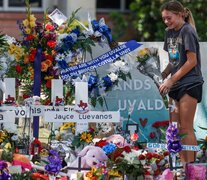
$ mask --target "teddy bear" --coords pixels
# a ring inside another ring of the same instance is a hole
[[[68,169],[69,169],[67,174],[70,178],[71,174],[78,172],[76,171],[78,170],[70,170],[70,167],[78,167],[79,157],[81,157],[81,168],[90,168],[96,166],[94,167],[99,167],[103,165],[104,163],[108,158],[104,151],[99,147],[90,145],[88,146],[87,146],[82,150],[78,153],[78,155],[77,159],[70,164],[69,165]]]

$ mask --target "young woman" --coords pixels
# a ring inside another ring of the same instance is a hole
[[[162,74],[164,80],[171,73],[171,77],[164,81],[165,82],[159,86],[160,93],[169,93],[170,101],[174,100],[176,105],[176,109],[172,112],[170,112],[170,116],[171,120],[177,122],[180,134],[187,134],[187,136],[182,139],[182,145],[197,145],[197,141],[194,132],[193,124],[194,122],[194,117],[197,105],[201,101],[202,95],[202,88],[203,80],[201,72],[201,66],[200,51],[198,39],[194,22],[193,17],[190,10],[186,8],[185,9],[180,2],[172,0],[162,5],[161,10],[162,18],[167,27],[166,31],[166,35],[164,45],[164,50],[168,52],[169,56],[169,63],[165,69]],[[180,155],[183,166],[187,163],[195,161],[196,157],[196,152],[190,151],[181,151]]]

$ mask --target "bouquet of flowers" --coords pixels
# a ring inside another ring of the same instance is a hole
[[[63,25],[59,31],[58,39],[56,48],[57,52],[56,61],[59,71],[64,73],[69,68],[75,68],[79,65],[89,61],[86,58],[86,53],[88,53],[92,61],[93,57],[92,52],[92,48],[95,44],[99,44],[101,46],[105,46],[105,44],[114,44],[113,42],[110,28],[106,25],[104,19],[100,19],[100,21],[92,20],[89,17],[88,28],[82,23],[75,19],[75,14],[78,10],[71,14],[72,15],[65,25]],[[111,90],[114,86],[118,84],[119,79],[127,80],[127,77],[131,78],[128,65],[124,60],[119,59],[113,62],[110,69],[110,72],[102,77],[98,74],[97,68],[92,69],[83,73],[76,75],[69,75],[68,74],[66,78],[62,78],[66,81],[66,88],[70,93],[71,96],[74,91],[74,83],[81,81],[88,82],[89,96],[92,105],[96,107],[97,101],[102,107],[104,103],[104,97],[106,93]],[[70,102],[74,99],[70,98]]]
[[[158,49],[154,48],[146,48],[139,50],[137,56],[137,64],[138,62],[137,68],[141,73],[151,78],[154,82],[158,88],[163,81],[160,69],[160,61],[158,51]],[[166,106],[167,108],[168,106],[168,99],[166,95],[165,94],[161,94],[161,95]]]
[[[94,129],[90,128],[89,130],[85,131],[82,132],[77,134],[74,138],[72,142],[72,146],[76,147],[77,148],[82,147],[82,148],[91,143],[92,143],[93,138],[95,137],[95,133]]]
[[[170,152],[161,150],[150,152],[146,150],[145,150],[138,157],[145,170],[145,175],[151,175],[155,177],[156,177],[162,174],[162,173],[169,165],[169,153]]]
[[[8,49],[9,54],[14,60],[13,64],[10,67],[7,73],[7,77],[16,77],[20,85],[22,85],[23,93],[23,97],[26,98],[32,96],[33,92],[31,91],[34,87],[34,78],[35,71],[41,71],[41,86],[42,92],[46,98],[50,98],[51,79],[58,78],[57,69],[56,71],[54,58],[56,54],[55,46],[57,45],[56,39],[57,33],[54,25],[49,19],[46,14],[45,14],[43,23],[39,23],[34,15],[32,14],[29,3],[29,0],[26,0],[26,7],[27,15],[26,19],[22,21],[18,21],[19,27],[21,31],[22,35],[22,39],[20,41],[16,41],[10,42]],[[41,65],[41,69],[35,68],[35,63],[40,60]]]

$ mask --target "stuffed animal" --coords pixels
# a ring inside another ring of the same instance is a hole
[[[122,147],[129,146],[129,144],[128,144],[126,139],[124,139],[124,137],[119,134],[115,134],[110,136],[105,139],[108,143],[113,143],[117,145],[118,147]]]
[[[105,153],[101,148],[96,146],[93,146],[89,145],[91,146],[86,146],[83,150],[79,152],[78,157],[78,158],[69,165],[69,167],[78,167],[78,165],[79,157],[81,157],[81,168],[90,168],[96,166],[94,167],[99,167],[104,164],[104,163],[108,158]],[[68,176],[70,177],[71,174],[77,172],[77,169],[76,171],[68,169]]]

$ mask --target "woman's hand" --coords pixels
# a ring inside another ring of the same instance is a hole
[[[165,81],[165,82],[160,85],[159,90],[161,94],[165,94],[169,92],[170,88],[172,87],[174,83],[172,79],[173,78],[170,78]]]

